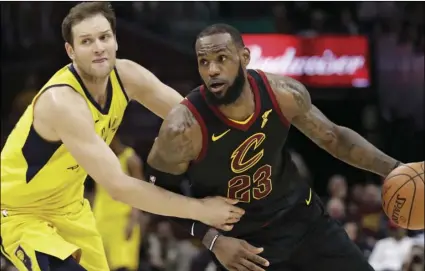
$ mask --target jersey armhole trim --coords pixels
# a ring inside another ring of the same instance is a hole
[[[116,67],[114,67],[114,71],[118,82],[123,93],[128,103],[130,100],[125,89],[123,84],[120,78],[118,71]]]
[[[275,95],[264,72],[260,70],[256,70],[261,77],[263,82],[266,87],[267,91],[272,102],[273,106],[277,113],[281,121],[286,127],[290,127],[290,122],[283,114],[281,108],[280,108]]]
[[[194,163],[197,163],[201,161],[205,156],[208,146],[208,133],[206,125],[202,117],[194,105],[186,98],[180,103],[186,106],[191,112],[199,124],[201,129],[202,137],[202,147],[200,152],[198,156],[195,160],[191,161]]]

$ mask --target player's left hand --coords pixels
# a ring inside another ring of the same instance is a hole
[[[269,262],[265,259],[258,255],[263,252],[263,248],[258,248],[253,246],[244,240],[239,239],[230,237],[223,236],[219,236],[216,241],[212,249],[212,251],[215,255],[220,263],[227,269],[231,271],[266,271],[261,267],[269,267]]]

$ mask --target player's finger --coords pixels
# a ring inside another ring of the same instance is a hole
[[[229,217],[226,221],[226,223],[231,224],[232,224],[236,223],[240,221],[240,217],[234,216]]]
[[[250,271],[249,269],[241,264],[237,263],[236,263],[232,266],[234,266],[234,269],[235,267],[237,271]]]
[[[227,197],[216,196],[219,198],[220,198],[226,202],[230,204],[234,205],[240,201],[236,199],[225,198]]]
[[[264,271],[266,270],[258,266],[252,262],[249,261],[245,259],[241,259],[241,264],[249,269],[249,270],[254,271]]]
[[[230,212],[237,215],[241,216],[245,214],[245,210],[241,208],[235,206],[231,206],[230,208]]]
[[[262,253],[264,249],[261,247],[256,247],[252,245],[245,241],[243,241],[242,244],[243,247],[252,253],[257,254]]]
[[[244,258],[245,258],[251,262],[256,263],[254,264],[259,264],[266,267],[269,266],[269,262],[265,259],[258,255],[251,253],[247,251],[245,252],[247,252]]]
[[[222,224],[224,225],[220,225],[216,227],[216,228],[226,231],[231,231],[233,229],[233,225]]]

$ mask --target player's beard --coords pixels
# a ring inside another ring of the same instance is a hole
[[[217,96],[212,92],[210,91],[204,81],[204,86],[206,89],[206,99],[209,104],[216,105],[216,106],[223,105],[228,105],[233,103],[239,98],[243,91],[243,90],[246,80],[245,76],[244,71],[241,64],[239,66],[238,73],[232,85],[228,86],[227,90],[223,96]]]

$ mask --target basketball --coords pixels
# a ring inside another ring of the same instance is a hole
[[[403,228],[413,230],[419,230],[424,229],[424,162],[419,162],[415,163],[411,163],[400,166],[394,169],[386,178],[382,189],[382,206],[385,213],[392,222]]]

